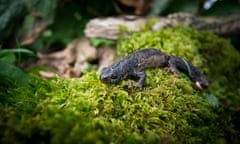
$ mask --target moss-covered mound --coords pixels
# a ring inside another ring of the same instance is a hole
[[[167,74],[164,70],[158,69],[146,70],[147,76],[144,90],[134,90],[132,87],[134,80],[126,80],[117,85],[107,85],[100,82],[98,78],[99,74],[95,72],[85,73],[80,79],[67,79],[57,78],[53,80],[42,80],[33,75],[31,82],[28,86],[20,88],[5,89],[1,88],[0,97],[1,100],[0,105],[1,114],[0,119],[0,143],[100,143],[181,143],[225,143],[230,140],[236,142],[239,132],[234,129],[233,125],[229,119],[231,115],[225,115],[225,109],[235,108],[240,101],[239,79],[240,75],[239,69],[240,65],[239,53],[232,48],[228,41],[219,38],[207,32],[199,33],[188,28],[177,27],[158,31],[154,33],[146,30],[132,34],[128,39],[121,39],[118,43],[117,53],[122,56],[140,48],[153,47],[158,48],[167,53],[180,56],[190,61],[200,69],[205,74],[209,81],[210,85],[209,89],[201,92],[193,89],[190,80],[183,74],[176,76],[172,74]],[[219,105],[217,99],[221,100]]]

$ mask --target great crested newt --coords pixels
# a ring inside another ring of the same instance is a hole
[[[134,52],[126,57],[121,59],[121,60],[108,67],[103,68],[100,75],[100,80],[105,83],[117,83],[126,78],[130,76],[133,76],[139,78],[139,79],[135,86],[141,89],[142,89],[144,82],[146,78],[146,74],[142,71],[143,69],[152,68],[167,68],[168,71],[177,74],[178,72],[179,71],[187,75],[191,80],[194,84],[194,87],[200,90],[202,90],[208,87],[208,82],[203,74],[195,67],[189,62],[177,56],[171,55],[166,54],[157,49],[153,48],[145,48],[147,49],[142,49],[138,51]]]

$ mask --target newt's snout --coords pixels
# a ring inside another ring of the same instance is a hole
[[[108,78],[105,76],[101,74],[99,78],[102,82],[108,82]]]
[[[102,82],[107,83],[114,83],[118,82],[120,78],[119,77],[116,72],[115,72],[110,68],[103,68],[100,75],[100,78],[99,78]]]

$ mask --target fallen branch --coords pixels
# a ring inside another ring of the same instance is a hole
[[[204,17],[196,16],[192,14],[188,13],[174,13],[176,14],[171,14],[165,17],[159,17],[157,22],[152,26],[152,30],[154,31],[158,30],[162,28],[174,26],[181,24],[187,26],[189,26],[197,30],[206,30],[211,31],[217,35],[226,36],[238,34],[240,33],[240,14],[238,13],[232,14],[227,16],[217,17]],[[90,20],[86,26],[85,30],[84,30],[86,37],[98,37],[115,40],[117,39],[120,31],[119,32],[119,27],[120,25],[127,28],[130,31],[137,31],[144,25],[146,21],[150,19],[149,17],[127,16],[118,16],[120,17],[115,17],[97,18]]]

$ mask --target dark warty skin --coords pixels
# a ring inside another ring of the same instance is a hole
[[[145,48],[147,49],[142,49],[131,54],[110,66],[102,69],[100,76],[100,80],[105,83],[117,83],[126,78],[130,76],[138,77],[139,79],[137,83],[136,82],[136,87],[142,89],[144,82],[146,78],[146,74],[142,71],[143,69],[152,68],[164,68],[166,67],[168,71],[177,74],[178,72],[179,71],[187,75],[191,80],[194,84],[194,87],[200,90],[201,90],[208,87],[208,82],[203,74],[200,73],[197,68],[193,66],[190,62],[188,62],[181,58],[176,56],[168,55],[164,53],[159,50],[152,48]]]

